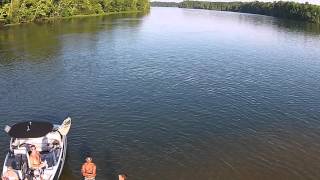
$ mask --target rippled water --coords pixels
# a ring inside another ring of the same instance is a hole
[[[98,167],[98,180],[107,179],[115,179],[118,172],[127,172],[132,180],[152,179],[157,180],[171,180],[175,179],[188,180],[202,179],[243,180],[302,180],[320,179],[320,27],[316,25],[277,19],[265,16],[213,11],[170,8],[153,8],[148,16],[135,14],[104,17],[81,18],[52,22],[44,24],[32,24],[8,27],[0,31],[0,126],[24,120],[41,119],[59,123],[67,116],[73,117],[73,125],[69,137],[68,156],[62,180],[80,179],[80,167],[86,154],[91,153]],[[8,136],[1,131],[0,142],[0,158],[3,159],[8,148]]]

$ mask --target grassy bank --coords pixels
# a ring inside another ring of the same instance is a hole
[[[123,13],[144,12],[149,11],[150,5],[148,0],[12,0],[12,3],[6,3],[0,7],[0,24],[18,24],[22,23],[42,21],[51,19],[72,18],[77,17],[98,16],[105,15],[118,14]]]

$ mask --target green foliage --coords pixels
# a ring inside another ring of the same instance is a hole
[[[9,9],[9,7],[10,9],[9,4],[6,4],[0,8],[0,19],[3,18],[5,18],[8,14]]]
[[[136,5],[138,10],[143,11],[145,11],[149,9],[150,8],[150,4],[148,0],[137,0],[137,4]]]
[[[12,3],[7,0],[0,7],[0,19],[4,20],[7,23],[20,23],[33,21],[37,21],[48,18],[57,17],[67,17],[79,15],[85,15],[104,14],[116,12],[127,11],[146,11],[150,8],[148,0],[12,0]]]
[[[251,2],[216,2],[194,1],[184,1],[178,4],[180,8],[208,9],[211,10],[229,11],[249,13],[265,15],[277,17],[290,19],[297,20],[301,20],[316,23],[320,23],[320,6],[307,3],[304,4],[293,2],[278,1],[272,2],[257,2],[259,1]]]

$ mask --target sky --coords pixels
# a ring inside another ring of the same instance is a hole
[[[319,4],[320,6],[320,0],[289,0],[292,1],[303,3],[308,2],[314,4]],[[212,1],[223,2],[238,1],[240,1],[238,0],[205,0],[208,1]],[[159,0],[157,1],[172,2],[180,2],[184,0]],[[268,1],[272,2],[275,0],[258,0],[261,1]],[[239,0],[241,1],[253,1],[255,0]],[[157,0],[153,0],[151,1],[155,1]]]

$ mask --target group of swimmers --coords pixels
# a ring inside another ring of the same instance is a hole
[[[95,180],[96,174],[96,166],[92,161],[92,157],[87,156],[89,157],[86,158],[86,162],[82,165],[81,171],[84,178],[84,180]],[[119,180],[127,180],[127,174],[119,174],[118,176]]]
[[[92,158],[93,157],[86,157],[86,161],[82,166],[81,171],[84,178],[84,180],[95,180],[96,174],[96,165],[93,163]],[[41,158],[40,153],[39,153],[34,145],[32,145],[31,148],[31,152],[29,156],[30,162],[30,169],[35,170],[40,170],[47,166],[46,163],[41,161]],[[19,177],[12,167],[8,167],[6,173],[3,174],[2,179],[3,180],[19,180]],[[118,176],[119,180],[127,180],[127,174],[119,174]],[[40,178],[41,179],[42,179],[41,175]]]

